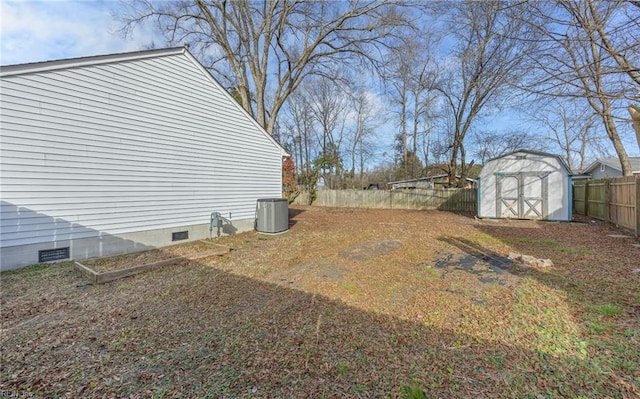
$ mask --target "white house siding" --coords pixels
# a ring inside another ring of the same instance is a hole
[[[547,173],[547,191],[548,195],[546,207],[547,214],[545,219],[563,221],[571,220],[571,177],[568,169],[558,157],[547,154],[523,151],[519,151],[505,156],[488,161],[483,167],[479,176],[478,214],[480,217],[495,218],[503,217],[497,209],[497,176],[501,174],[530,173]]]
[[[257,198],[281,196],[281,150],[184,49],[156,56],[89,65],[23,74],[3,74],[1,83],[0,186],[2,202],[0,213],[0,246],[3,270],[37,261],[37,255],[22,251],[23,261],[17,259],[21,247],[43,249],[71,245],[72,258],[101,255],[169,244],[172,232],[191,228],[189,239],[207,236],[210,213],[217,210],[243,229],[252,226]],[[126,237],[126,245],[117,245],[117,237]],[[111,243],[109,248],[98,248],[106,242]]]

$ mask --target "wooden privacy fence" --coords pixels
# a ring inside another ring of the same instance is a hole
[[[319,206],[363,208],[410,209],[436,209],[450,211],[468,211],[475,212],[477,208],[477,189],[471,188],[469,189],[424,189],[402,190],[318,190],[316,200],[312,203]],[[293,203],[302,204],[308,204],[308,192],[302,192]]]
[[[633,176],[608,179],[573,181],[573,206],[576,213],[602,220],[634,231],[636,236],[640,236],[640,176]]]

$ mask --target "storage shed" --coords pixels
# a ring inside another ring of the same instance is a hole
[[[0,269],[7,270],[46,260],[76,259],[130,252],[209,237],[213,220],[225,220],[221,230],[228,233],[254,229],[256,199],[281,196],[283,150],[184,47],[165,49],[1,67],[0,142]]]
[[[490,218],[538,219],[543,220],[570,221],[572,217],[572,182],[571,173],[565,161],[559,156],[547,153],[523,150],[519,150],[487,161],[483,167],[478,178],[478,217]]]

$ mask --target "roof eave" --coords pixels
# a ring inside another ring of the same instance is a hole
[[[49,71],[93,65],[97,65],[109,63],[159,57],[169,55],[176,55],[186,53],[186,47],[174,47],[169,48],[139,51],[135,52],[122,53],[65,59],[32,63],[19,64],[3,66],[0,66],[0,77],[5,77],[10,76]]]

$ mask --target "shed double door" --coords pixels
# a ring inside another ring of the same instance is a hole
[[[496,209],[499,217],[505,218],[524,219],[546,219],[548,214],[547,210],[548,202],[547,179],[548,174],[544,173],[515,173],[513,174],[502,174],[497,176],[496,199]]]

